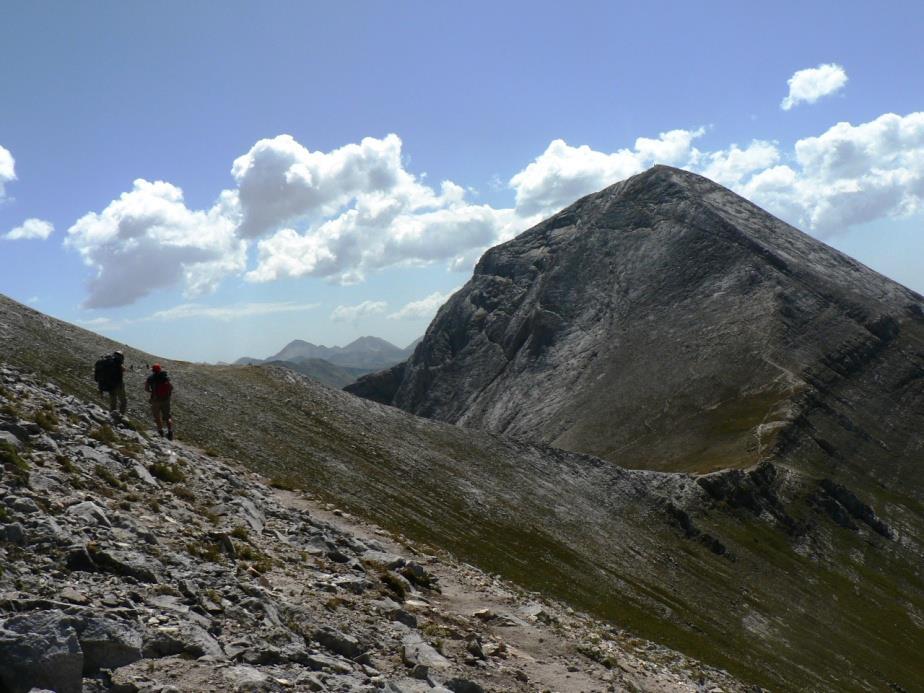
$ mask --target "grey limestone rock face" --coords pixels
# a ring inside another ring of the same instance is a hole
[[[696,472],[753,465],[761,459],[799,457],[825,462],[849,457],[858,468],[877,463],[892,467],[881,476],[918,475],[905,455],[886,455],[883,450],[921,450],[924,433],[924,398],[920,387],[924,364],[924,297],[884,277],[705,178],[663,165],[586,197],[511,241],[486,251],[469,282],[441,308],[411,360],[363,378],[346,390],[418,415],[598,456],[628,467]]]
[[[84,672],[88,674],[96,673],[100,668],[113,669],[130,664],[141,658],[142,632],[135,624],[104,617],[91,617],[79,626],[79,642],[84,654]]]
[[[0,686],[11,693],[25,693],[35,687],[52,689],[58,693],[81,693],[84,659],[75,628],[76,620],[57,609],[11,617],[0,624]]]

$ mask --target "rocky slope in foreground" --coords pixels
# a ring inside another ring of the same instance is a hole
[[[924,676],[919,644],[924,640],[923,509],[904,493],[877,487],[855,487],[826,474],[809,475],[770,463],[749,472],[731,470],[702,476],[626,470],[596,458],[530,444],[417,417],[319,385],[290,371],[265,367],[212,367],[165,360],[125,347],[129,365],[163,362],[176,383],[175,410],[180,439],[233,459],[272,478],[301,487],[411,539],[448,550],[465,561],[699,659],[729,671],[742,680],[776,690],[911,690]],[[0,351],[9,362],[31,370],[81,398],[93,398],[92,364],[97,355],[121,345],[0,297]],[[149,418],[141,395],[142,372],[128,372],[130,412],[134,418]]]
[[[399,542],[382,530],[355,522],[339,511],[330,514],[302,495],[271,489],[262,479],[231,462],[214,459],[185,446],[149,438],[145,432],[24,373],[0,366],[0,691],[23,693],[35,686],[66,693],[82,691],[433,691],[624,690],[671,691],[744,690],[725,674],[505,584],[477,570]]]

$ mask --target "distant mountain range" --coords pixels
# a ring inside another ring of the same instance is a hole
[[[409,358],[422,338],[419,338],[403,349],[383,339],[372,336],[363,336],[342,347],[317,345],[300,339],[293,340],[277,353],[265,359],[243,357],[235,361],[233,365],[249,365],[270,364],[283,365],[306,375],[320,382],[339,388],[354,382],[358,377],[393,365]]]

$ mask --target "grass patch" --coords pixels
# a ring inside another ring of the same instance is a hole
[[[0,441],[0,464],[11,467],[15,470],[22,472],[27,472],[29,468],[28,463],[19,454],[15,447],[7,441]]]
[[[232,537],[245,542],[249,541],[249,534],[246,528],[242,526],[237,526],[229,533]]]
[[[117,436],[108,424],[104,424],[92,430],[88,435],[91,438],[111,446],[117,441]]]
[[[102,465],[97,464],[94,469],[95,474],[106,483],[114,488],[120,489],[124,489],[124,484],[110,471]]]
[[[173,490],[174,495],[188,502],[193,502],[196,497],[194,493],[184,486],[174,486],[172,490]]]
[[[20,418],[20,411],[14,404],[10,403],[4,403],[0,408],[0,413],[1,413],[13,418]]]
[[[215,543],[207,541],[203,541],[199,543],[189,543],[186,547],[187,552],[194,557],[214,563],[222,563],[223,554],[220,547]]]
[[[297,477],[290,475],[278,475],[270,478],[270,486],[277,489],[288,491],[302,490],[303,486],[301,482]]]
[[[178,465],[162,463],[154,463],[149,470],[153,477],[169,483],[179,483],[185,481],[186,477]]]
[[[77,471],[70,459],[63,455],[57,455],[55,459],[62,469],[69,474],[73,474]]]
[[[382,583],[400,599],[402,604],[406,600],[407,594],[407,588],[404,580],[393,573],[387,571],[383,571],[378,576]]]
[[[60,423],[56,413],[52,407],[47,406],[35,413],[35,423],[47,432],[53,432],[57,430]]]

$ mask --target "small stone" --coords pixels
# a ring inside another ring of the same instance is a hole
[[[82,593],[69,586],[62,589],[59,594],[59,598],[64,601],[66,601],[83,606],[89,602],[88,598]]]

